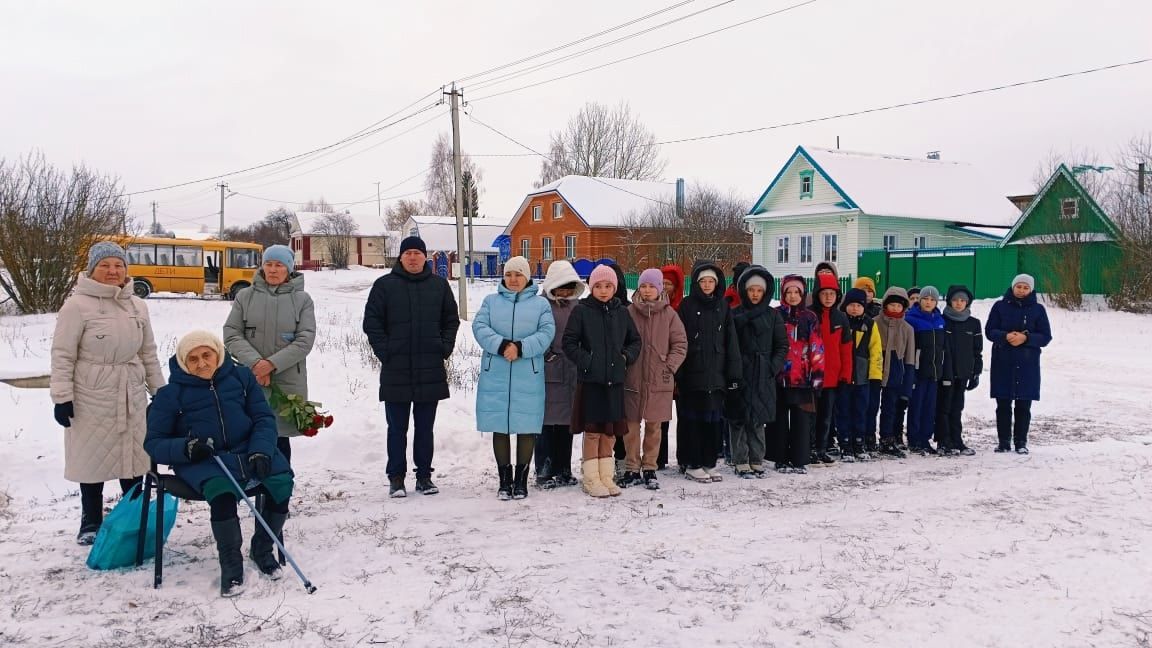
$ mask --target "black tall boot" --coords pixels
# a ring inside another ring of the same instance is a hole
[[[498,495],[498,499],[505,501],[512,499],[513,493],[512,494],[513,469],[511,465],[501,466],[498,465],[499,482]]]
[[[515,470],[512,492],[512,499],[524,499],[528,496],[527,481],[529,466],[525,465],[516,465]]]
[[[92,545],[102,524],[103,518],[103,505],[102,488],[98,489],[88,484],[82,484],[81,493],[82,515],[81,523],[76,542],[81,545]]]
[[[1008,452],[1011,448],[1012,436],[1012,402],[1009,400],[997,399],[996,415],[998,438],[998,443],[997,452]]]
[[[261,572],[272,580],[279,580],[283,574],[278,560],[274,557],[273,550],[275,544],[259,521],[255,521],[255,529],[252,537],[249,556],[258,567]],[[288,514],[270,511],[266,507],[263,516],[265,521],[274,534],[276,539],[282,541],[282,533]]]
[[[234,517],[226,520],[212,521],[211,526],[213,535],[216,542],[221,570],[220,591],[222,597],[233,597],[242,594],[244,590],[242,540],[240,523],[238,518]]]

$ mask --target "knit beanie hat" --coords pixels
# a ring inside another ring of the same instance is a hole
[[[938,289],[930,284],[920,289],[919,294],[919,299],[930,298],[939,301],[940,297],[940,293]]]
[[[973,302],[974,296],[971,290],[964,285],[953,285],[948,288],[946,298],[949,305],[953,298],[958,294],[963,294],[965,297],[969,305]]]
[[[427,249],[424,241],[420,238],[416,236],[410,236],[402,240],[399,250],[399,255],[403,255],[407,251],[413,249],[418,250],[426,255],[427,255]]]
[[[189,372],[186,362],[188,355],[196,348],[204,346],[214,349],[218,356],[217,368],[223,365],[225,354],[224,344],[219,337],[209,331],[201,330],[195,330],[182,337],[177,343],[176,354],[177,363],[183,371]]]
[[[516,272],[530,279],[531,277],[531,270],[528,260],[522,256],[514,256],[504,263],[504,273]]]
[[[1025,273],[1022,273],[1013,278],[1011,286],[1013,287],[1018,284],[1023,283],[1029,286],[1030,290],[1035,290],[1035,280],[1033,276]]]
[[[875,282],[871,278],[861,276],[853,283],[853,288],[864,289],[869,289],[874,295],[876,292]]]
[[[87,274],[91,275],[98,263],[102,260],[108,258],[120,258],[126,267],[128,263],[124,250],[118,244],[108,241],[103,241],[93,245],[89,250],[88,257]]]
[[[817,275],[817,292],[827,289],[835,290],[839,296],[840,291],[840,284],[837,278],[833,275],[824,274],[824,275]]]
[[[790,286],[795,285],[799,287],[801,297],[806,296],[807,292],[807,285],[804,279],[798,275],[788,275],[783,278],[781,282],[781,300],[789,287]]]
[[[708,277],[712,278],[714,280],[719,281],[718,275],[715,271],[710,268],[706,268],[701,270],[697,276],[697,283],[702,279]]]
[[[273,245],[266,248],[263,253],[263,261],[276,261],[286,266],[289,272],[294,272],[294,254],[291,249],[284,245]]]
[[[744,282],[745,290],[753,286],[758,286],[767,292],[768,285],[764,277],[758,274],[751,274]]]
[[[907,289],[906,294],[909,300],[915,299],[920,294],[921,288],[914,286]]]
[[[589,287],[593,287],[600,282],[609,282],[615,291],[618,286],[618,281],[616,273],[610,266],[601,264],[596,266],[590,275],[588,282]]]
[[[884,306],[894,302],[899,303],[907,310],[909,303],[908,293],[904,289],[897,286],[893,286],[888,288],[884,294],[882,302]]]
[[[850,304],[857,304],[863,307],[867,305],[868,298],[866,292],[859,288],[851,288],[845,295],[843,301],[843,306],[845,307]]]
[[[650,268],[643,271],[640,275],[638,283],[638,287],[647,284],[651,285],[662,291],[664,276],[662,272],[656,268]]]

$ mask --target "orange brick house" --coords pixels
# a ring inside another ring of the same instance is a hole
[[[628,272],[637,272],[646,267],[662,265],[669,260],[668,251],[662,245],[639,243],[637,220],[654,206],[674,206],[677,198],[677,183],[653,182],[577,176],[566,176],[527,194],[504,232],[510,238],[511,254],[528,258],[535,272],[546,272],[552,260],[565,259],[569,261],[611,259]]]

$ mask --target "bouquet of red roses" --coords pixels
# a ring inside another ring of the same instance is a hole
[[[321,403],[307,400],[302,396],[294,394],[287,394],[274,383],[270,387],[271,394],[269,401],[274,412],[289,421],[305,436],[312,437],[317,435],[320,429],[332,426],[334,420],[332,416],[321,410]]]

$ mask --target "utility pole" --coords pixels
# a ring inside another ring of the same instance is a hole
[[[151,204],[152,208],[152,227],[151,234],[156,236],[157,230],[157,202],[153,201]]]
[[[224,210],[225,192],[227,189],[228,185],[222,182],[218,186],[220,190],[220,209],[219,213],[220,219],[218,238],[219,240],[223,240],[223,235],[225,227],[224,222]]]
[[[458,91],[454,81],[448,94],[450,99],[453,145],[453,165],[455,193],[455,207],[457,238],[457,260],[462,271],[464,267],[463,258],[465,236],[464,235],[462,171],[462,165],[459,122],[459,101],[463,93]],[[465,272],[461,271],[458,275],[458,297],[459,315],[462,320],[468,320],[467,280]]]
[[[474,205],[473,193],[475,185],[475,178],[469,173],[469,186],[463,188],[466,201],[467,227],[468,242],[467,269],[467,275],[470,283],[474,282],[475,275],[473,263],[474,251],[473,222],[473,213],[476,209],[476,205]]]
[[[380,181],[375,182],[377,193],[378,218],[383,222],[382,215],[381,199],[380,190]]]

